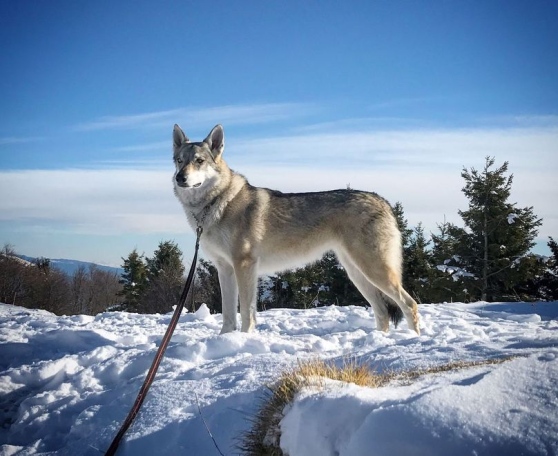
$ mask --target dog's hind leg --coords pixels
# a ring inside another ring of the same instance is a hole
[[[394,294],[390,296],[388,293],[384,292],[399,304],[400,308],[402,309],[407,321],[409,328],[413,329],[419,336],[420,334],[418,308],[416,301],[411,297],[403,287],[400,280],[391,283],[391,289],[398,290],[398,295]],[[399,300],[396,299],[392,296],[398,296]]]
[[[394,301],[402,311],[410,328],[420,335],[418,311],[418,307],[415,301],[402,287],[401,280],[400,268],[398,264],[391,265],[389,260],[390,256],[385,254],[373,257],[365,255],[360,251],[352,255],[348,252],[343,255],[346,261],[349,259],[348,263],[353,265],[364,277],[383,293]],[[356,278],[357,274],[352,273]]]
[[[350,259],[351,258],[347,255],[339,253],[337,255],[340,262],[343,266],[348,276],[359,291],[372,307],[376,322],[376,328],[387,333],[389,330],[389,322],[390,320],[388,310],[381,297],[380,292],[360,271]]]
[[[237,327],[238,289],[233,267],[223,261],[217,261],[215,266],[217,267],[222,299],[222,310],[223,322],[221,332],[222,334],[234,331],[238,328]]]
[[[415,301],[402,287],[400,275],[387,265],[385,268],[377,268],[373,270],[373,275],[371,274],[369,278],[378,288],[382,292],[394,301],[402,310],[408,324],[408,327],[420,335],[418,311],[418,307]]]

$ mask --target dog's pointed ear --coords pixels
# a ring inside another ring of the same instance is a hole
[[[203,141],[208,145],[215,160],[219,159],[224,150],[224,131],[222,126],[218,123],[211,131],[208,136]]]
[[[175,123],[173,130],[173,145],[174,149],[175,149],[179,148],[182,144],[190,142],[189,140],[180,127],[176,124]]]

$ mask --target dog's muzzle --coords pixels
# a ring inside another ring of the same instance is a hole
[[[201,186],[201,182],[193,185],[189,185],[186,180],[184,174],[180,173],[175,176],[175,180],[178,186],[184,188],[196,188],[200,186]]]

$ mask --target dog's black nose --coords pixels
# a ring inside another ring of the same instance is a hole
[[[178,184],[184,184],[186,181],[185,176],[181,173],[180,173],[176,175],[175,179]]]

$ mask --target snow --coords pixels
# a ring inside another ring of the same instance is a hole
[[[218,335],[222,319],[203,306],[194,314],[183,314],[143,408],[121,444],[118,455],[219,454],[203,424],[204,419],[224,455],[239,454],[236,446],[238,436],[248,428],[267,386],[284,369],[302,360],[320,357],[341,364],[347,357],[379,371],[404,370],[432,367],[451,362],[517,357],[499,364],[482,365],[456,371],[426,375],[410,382],[396,381],[377,390],[328,380],[325,387],[303,389],[285,411],[281,424],[281,446],[290,456],[425,455],[558,455],[558,302],[550,303],[528,303],[424,304],[420,306],[422,336],[417,336],[403,324],[389,333],[376,332],[373,313],[361,307],[324,307],[305,310],[275,309],[259,313],[257,332]],[[172,315],[144,315],[110,311],[96,316],[63,316],[1,304],[0,309],[0,421],[1,455],[99,455],[105,452],[132,405]]]
[[[437,269],[448,274],[452,277],[453,281],[455,282],[459,280],[464,277],[470,277],[475,278],[474,274],[470,273],[463,269],[456,266],[448,266],[445,264],[441,265],[437,265]]]

